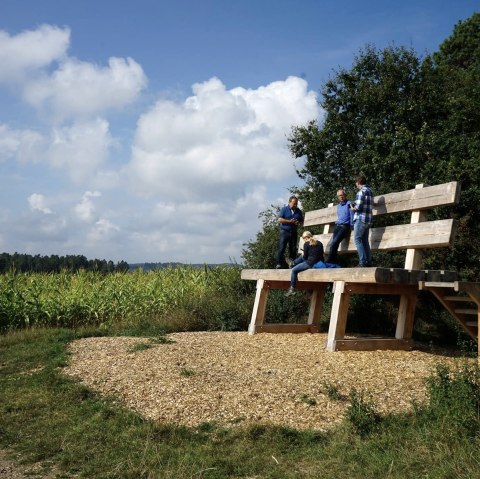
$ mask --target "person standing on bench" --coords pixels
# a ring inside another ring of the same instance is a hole
[[[291,196],[287,205],[282,208],[276,220],[280,223],[280,236],[278,245],[276,269],[280,269],[285,262],[284,255],[288,244],[289,252],[288,265],[290,266],[296,256],[297,240],[297,229],[299,225],[303,224],[303,213],[298,207],[298,198],[295,196]]]
[[[299,256],[294,260],[292,265],[290,287],[285,296],[289,296],[295,293],[295,290],[298,274],[302,271],[312,268],[315,263],[324,260],[324,249],[322,243],[314,238],[311,232],[305,231],[301,237],[304,241],[303,250],[303,255]]]
[[[359,258],[359,267],[368,267],[372,265],[372,260],[369,242],[369,231],[372,223],[373,192],[367,184],[365,176],[358,176],[355,181],[355,185],[358,190],[356,196],[355,202],[351,206],[354,213],[354,240],[357,250]]]
[[[339,189],[337,192],[338,203],[337,208],[337,219],[333,233],[331,243],[329,247],[329,253],[326,262],[329,263],[338,263],[337,254],[340,243],[349,236],[351,231],[353,228],[353,224],[354,212],[350,206],[352,202],[348,200],[344,189]]]

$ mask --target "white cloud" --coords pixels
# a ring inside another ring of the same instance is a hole
[[[47,205],[46,198],[41,194],[34,193],[27,198],[27,200],[32,211],[39,211],[45,214],[52,214],[52,212],[48,206]]]
[[[97,221],[91,229],[88,234],[87,238],[90,244],[96,245],[99,243],[103,243],[113,241],[116,235],[120,232],[120,228],[107,219],[103,218]]]
[[[30,130],[13,130],[7,125],[4,124],[0,126],[0,162],[15,159],[22,163],[25,163],[31,161],[37,161],[45,144],[43,136],[37,132]]]
[[[94,121],[78,123],[68,127],[60,127],[52,130],[52,136],[50,144],[46,154],[46,158],[50,165],[56,168],[65,169],[73,182],[80,183],[90,178],[102,165],[106,160],[108,156],[108,151],[112,142],[108,122],[102,119],[98,119]]]
[[[194,94],[182,103],[160,101],[139,119],[132,160],[127,170],[128,175],[137,191],[148,194],[161,194],[182,201],[197,200],[206,196],[218,197],[241,193],[246,183],[285,181],[294,176],[292,159],[287,149],[287,138],[292,125],[304,123],[319,116],[320,110],[315,93],[307,90],[307,84],[302,78],[290,77],[284,81],[279,81],[254,90],[239,88],[228,90],[217,77],[193,86]]]
[[[51,63],[64,57],[68,48],[70,39],[70,30],[67,28],[62,29],[55,26],[47,25],[42,25],[35,30],[28,30],[13,36],[4,31],[0,31],[0,70],[0,81],[7,82],[15,82],[24,80],[28,74],[37,69],[48,67]]]
[[[74,211],[77,218],[83,222],[90,223],[94,221],[96,217],[96,210],[94,202],[93,203],[92,198],[96,198],[101,196],[101,193],[97,191],[87,191],[83,196],[81,202],[74,207]]]
[[[57,121],[67,118],[90,117],[103,113],[111,109],[119,110],[136,100],[141,91],[146,87],[148,82],[141,66],[131,58],[127,59],[112,57],[108,61],[108,67],[103,67],[70,58],[63,62],[58,69],[49,76],[45,76],[27,84],[24,91],[24,99],[28,104],[51,113]]]

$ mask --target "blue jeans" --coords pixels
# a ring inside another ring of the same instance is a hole
[[[297,280],[298,274],[299,272],[304,271],[311,268],[311,266],[305,261],[304,261],[302,256],[299,256],[294,260],[293,265],[294,265],[291,271],[291,279],[290,286],[291,288],[295,288]]]
[[[360,220],[356,220],[354,223],[354,240],[357,250],[359,258],[359,266],[371,266],[372,260],[371,256],[371,252],[369,242],[369,234],[370,224],[365,223]]]
[[[296,257],[297,237],[297,231],[293,232],[280,229],[280,236],[278,245],[277,258],[277,264],[281,265],[285,264],[285,258],[284,260],[285,251],[288,245],[289,251],[289,256],[292,260]]]
[[[339,246],[343,239],[349,236],[351,230],[350,225],[336,225],[334,229],[332,238],[331,242],[329,246],[329,253],[328,257],[326,261],[328,263],[337,263],[337,254]]]

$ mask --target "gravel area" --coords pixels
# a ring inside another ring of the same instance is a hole
[[[361,352],[355,351],[329,353],[325,351],[326,334],[261,334],[250,336],[245,332],[196,332],[192,333],[177,333],[167,336],[171,343],[157,344],[146,338],[117,337],[113,338],[88,338],[75,341],[70,345],[71,359],[63,373],[79,379],[82,383],[151,419],[193,426],[209,421],[225,426],[255,422],[263,422],[303,429],[308,428],[325,429],[342,420],[349,401],[328,398],[327,389],[336,389],[346,398],[352,388],[370,393],[379,412],[395,412],[412,410],[412,401],[425,401],[425,380],[435,369],[435,364],[442,363],[451,366],[467,360],[455,358],[440,350],[386,351]]]

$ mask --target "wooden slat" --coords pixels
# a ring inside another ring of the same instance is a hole
[[[392,274],[390,268],[379,268],[373,267],[371,268],[339,268],[317,269],[311,269],[301,272],[298,276],[299,282],[297,287],[301,287],[301,282],[330,282],[339,280],[352,282],[381,283],[387,283],[392,282]],[[247,280],[254,280],[263,279],[269,282],[274,281],[289,281],[291,272],[288,270],[268,270],[245,269],[241,271],[241,278]]]
[[[475,315],[479,314],[478,313],[478,310],[474,309],[459,308],[454,310],[456,314]]]
[[[264,323],[255,327],[255,333],[296,333],[294,334],[303,333],[318,333],[319,331],[318,325],[306,324],[294,324],[272,323]]]
[[[444,288],[449,289],[447,288],[453,289],[455,286],[455,282],[447,282],[425,281],[420,281],[419,284],[419,289],[422,290],[428,290],[432,288]]]
[[[413,224],[408,224],[374,228],[370,229],[370,246],[372,251],[383,250],[395,250],[413,248],[424,248],[447,247],[452,243],[455,233],[455,224],[453,219],[447,219]],[[353,235],[350,235],[348,243],[346,241],[342,242],[338,250],[339,253],[351,253],[356,252]],[[329,250],[329,244],[332,238],[333,234],[322,234],[313,236],[324,244],[326,254]]]
[[[390,284],[374,283],[370,284],[358,283],[346,283],[344,288],[348,293],[353,294],[392,295],[398,296],[404,294],[412,294],[416,293],[418,289],[416,284]]]
[[[475,302],[470,297],[464,296],[445,296],[444,299],[445,301],[462,302],[471,302],[469,303]]]
[[[423,210],[435,207],[450,205],[458,203],[460,192],[460,185],[457,181],[444,184],[381,195],[374,197],[373,215],[376,216],[391,213],[396,213],[417,210]],[[322,225],[335,222],[337,218],[336,206],[306,212],[305,217],[304,226]]]
[[[409,339],[399,339],[381,338],[379,339],[347,339],[337,340],[335,346],[335,351],[357,350],[360,351],[387,350],[411,350],[413,346],[413,340]]]
[[[336,281],[345,281],[351,283],[364,283],[368,284],[375,283],[416,285],[420,284],[419,289],[426,289],[437,286],[453,288],[456,283],[450,281],[457,276],[456,272],[445,271],[419,270],[410,271],[399,268],[386,268],[373,267],[369,268],[342,268],[312,269],[301,272],[298,276],[297,289],[318,289],[322,283],[330,283]],[[240,277],[245,280],[254,280],[265,279],[265,288],[289,288],[291,270],[261,269],[243,269]],[[439,279],[435,282],[423,281],[427,276]]]

